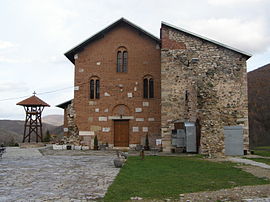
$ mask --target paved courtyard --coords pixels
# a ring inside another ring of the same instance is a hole
[[[113,181],[120,169],[113,167],[113,160],[116,155],[97,156],[93,155],[83,156],[44,156],[36,149],[7,148],[7,153],[4,154],[3,159],[0,159],[0,202],[9,201],[83,201],[100,198],[104,196],[108,187]]]

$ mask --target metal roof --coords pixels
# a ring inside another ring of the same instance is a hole
[[[18,103],[17,104],[17,105],[26,106],[40,106],[49,107],[51,106],[36,96],[34,95]]]
[[[71,105],[71,103],[73,99],[72,99],[70,100],[69,100],[63,103],[57,105],[55,106],[63,109],[65,109],[70,103]]]
[[[74,62],[74,55],[79,52],[86,46],[90,43],[95,40],[97,40],[103,37],[105,33],[109,32],[111,30],[118,25],[122,23],[124,23],[141,32],[153,40],[159,43],[160,41],[160,39],[138,26],[124,18],[120,18],[120,19],[111,24],[102,30],[95,34],[78,45],[68,51],[64,54],[73,64]]]
[[[177,30],[188,34],[202,39],[215,44],[219,46],[221,46],[227,49],[229,49],[236,52],[241,54],[247,56],[248,58],[252,56],[252,55],[248,53],[232,47],[227,45],[214,40],[208,38],[195,33],[189,31],[184,29],[170,24],[165,22],[162,22],[161,24]]]

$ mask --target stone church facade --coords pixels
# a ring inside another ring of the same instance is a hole
[[[138,144],[144,144],[144,138],[148,135],[151,146],[155,146],[158,140],[162,139],[162,146],[164,151],[174,151],[175,147],[172,143],[172,131],[184,128],[186,123],[194,123],[196,130],[196,138],[197,152],[204,153],[224,153],[224,143],[223,126],[243,126],[243,148],[248,151],[248,122],[246,68],[246,61],[250,56],[243,52],[162,22],[159,39],[132,23],[122,18],[69,51],[65,55],[75,65],[75,76],[74,99],[58,106],[65,109],[65,124],[67,136],[75,125],[80,139],[91,145],[96,134],[100,143],[107,144],[111,147],[128,147],[133,148]],[[72,104],[72,115],[67,111]]]

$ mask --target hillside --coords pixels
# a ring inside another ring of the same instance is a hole
[[[249,117],[249,121],[250,143],[251,147],[260,146],[269,146],[270,144],[270,104],[269,106],[270,100],[270,64],[269,64],[248,73],[248,95]]]
[[[11,142],[18,143],[22,142],[24,129],[24,121],[16,120],[0,120],[0,144],[4,143],[6,144]],[[46,131],[49,130],[50,134],[61,135],[59,136],[63,135],[63,127],[61,126],[56,126],[45,123],[43,123],[43,135],[45,135]],[[32,140],[35,140],[34,136]]]
[[[63,125],[64,119],[63,115],[48,115],[43,117],[42,118],[42,122],[45,123],[56,126],[60,126]]]

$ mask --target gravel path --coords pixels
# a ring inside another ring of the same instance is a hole
[[[118,173],[119,169],[114,167],[113,162],[114,156],[110,155],[104,156],[44,156],[36,149],[7,148],[7,152],[0,161],[0,202],[21,201],[85,201],[93,199],[100,198],[104,196],[109,186],[113,181],[115,177]]]

